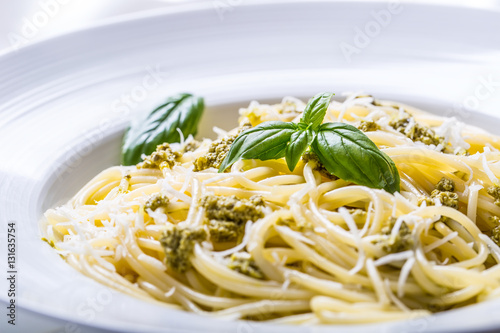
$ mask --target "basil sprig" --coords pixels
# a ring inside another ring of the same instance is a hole
[[[219,170],[221,172],[241,158],[246,159],[258,159],[262,160],[277,159],[281,158],[285,156],[285,152],[292,136],[298,128],[297,124],[290,122],[272,121],[268,121],[245,131],[238,136],[232,144],[229,152],[221,164]]]
[[[304,110],[300,123],[306,125],[316,131],[322,123],[329,105],[330,101],[334,94],[332,93],[320,93],[315,96],[309,101]]]
[[[275,121],[264,122],[255,127],[241,133],[233,143],[227,155],[219,168],[219,172],[223,172],[231,165],[240,159],[256,159],[263,160],[276,159],[284,157],[290,171],[293,171],[304,152],[308,149],[312,150],[318,157],[320,161],[330,173],[344,180],[373,188],[380,188],[392,193],[400,190],[400,179],[398,171],[394,163],[389,156],[380,150],[363,132],[351,125],[343,123],[322,123],[333,93],[322,93],[315,96],[308,102],[302,117],[298,123]]]
[[[204,99],[187,93],[181,93],[168,98],[165,103],[155,109],[145,118],[140,122],[131,126],[127,131],[123,139],[122,152],[122,165],[133,165],[142,161],[141,155],[144,154],[148,155],[155,151],[156,146],[165,142],[171,143],[180,141],[179,129],[185,137],[192,135],[196,135],[198,125],[204,110]]]

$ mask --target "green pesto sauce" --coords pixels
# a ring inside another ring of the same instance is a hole
[[[207,222],[210,238],[216,242],[227,242],[231,241],[238,240],[242,237],[244,230],[244,226],[242,223],[241,225],[231,221],[210,220]]]
[[[137,164],[137,168],[156,168],[160,169],[169,168],[171,169],[175,164],[176,166],[178,159],[183,156],[180,152],[173,151],[168,143],[164,143],[157,146],[156,151],[151,154],[145,158],[143,162]]]
[[[494,216],[490,219],[495,223],[495,227],[491,230],[491,234],[490,238],[499,246],[500,246],[500,219],[498,216]]]
[[[251,125],[245,124],[241,126],[236,134],[230,135],[227,136],[218,140],[213,141],[205,155],[201,156],[194,161],[194,172],[205,170],[209,168],[214,168],[218,169],[229,151],[232,144],[241,132],[251,127]]]
[[[357,127],[359,129],[364,132],[368,132],[373,131],[380,130],[381,128],[376,122],[372,121],[364,121],[363,119]]]
[[[443,206],[452,207],[450,208],[458,209],[459,207],[459,199],[458,194],[448,191],[441,191],[436,189],[432,191],[431,195],[431,199],[435,199],[436,198],[440,201]]]
[[[264,217],[262,208],[265,204],[261,196],[254,196],[249,199],[240,199],[235,196],[224,196],[208,195],[201,198],[199,204],[205,211],[205,222],[208,226],[211,239],[218,242],[229,241],[240,239],[243,233],[245,223],[250,220],[254,222],[258,219]]]
[[[195,140],[191,140],[191,141],[187,143],[183,146],[182,150],[184,153],[187,152],[192,152],[199,148],[201,145],[201,143],[199,141]]]
[[[408,117],[400,119],[389,124],[392,127],[397,131],[403,134],[414,142],[418,141],[428,145],[434,144],[432,145],[438,146],[439,144],[443,144],[443,151],[445,146],[444,138],[436,135],[435,131],[428,127],[415,122],[409,122],[414,117],[408,116]]]
[[[260,279],[264,279],[265,277],[264,273],[260,269],[252,258],[245,252],[243,256],[241,253],[234,253],[231,257],[230,261],[227,266],[231,269],[248,276],[253,278]]]
[[[228,153],[230,149],[231,145],[234,141],[238,135],[231,135],[212,142],[209,148],[207,153],[197,158],[194,162],[194,170],[195,172],[204,170],[210,168],[214,168],[219,169],[220,165]]]
[[[444,191],[453,192],[455,191],[455,185],[453,181],[445,177],[441,177],[443,178],[436,184],[436,190],[438,190],[444,192]]]
[[[163,194],[159,193],[157,193],[150,197],[146,202],[144,208],[145,210],[150,209],[154,211],[161,207],[166,208],[169,204],[169,200],[167,196]]]
[[[496,185],[492,186],[487,189],[487,193],[495,199],[494,204],[498,206],[500,206],[500,186]]]
[[[130,174],[127,174],[123,176],[119,186],[118,188],[118,192],[121,193],[127,193],[130,189],[130,182],[131,178],[132,178]]]
[[[453,181],[447,178],[443,177],[436,185],[434,190],[431,193],[430,197],[424,197],[420,198],[418,203],[419,207],[425,200],[427,206],[431,206],[435,205],[435,199],[438,199],[441,204],[445,206],[457,209],[459,208],[459,199],[458,194],[454,192],[455,190],[455,185]]]
[[[396,236],[391,238],[391,233],[397,219],[398,218],[392,217],[386,221],[384,226],[381,230],[382,234],[388,236],[382,243],[383,250],[389,253],[396,253],[408,250],[412,248],[413,244],[413,240],[411,237],[411,231],[407,224],[403,221]]]
[[[318,172],[327,179],[334,180],[340,179],[339,178],[329,172],[326,168],[321,162],[318,157],[315,153],[311,151],[308,151],[303,154],[302,159],[304,163],[311,163],[313,167],[313,170]]]
[[[313,228],[312,224],[308,223],[308,221],[296,221],[296,220],[292,218],[288,218],[284,219],[283,218],[279,218],[276,222],[277,225],[281,226],[285,226],[291,229],[296,231],[303,232],[309,230]]]
[[[206,239],[206,232],[202,227],[194,228],[182,228],[175,226],[173,228],[166,231],[160,240],[160,242],[165,252],[167,266],[180,273],[185,272],[191,268],[191,264],[189,259],[193,252],[195,242],[200,242]]]

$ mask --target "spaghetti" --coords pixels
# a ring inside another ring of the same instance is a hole
[[[228,319],[268,320],[277,323],[307,324],[372,322],[412,318],[500,297],[500,218],[500,143],[497,137],[453,119],[436,116],[399,103],[377,101],[372,96],[352,94],[343,102],[331,102],[325,120],[346,122],[358,127],[395,162],[401,176],[401,191],[394,194],[350,183],[329,174],[313,156],[306,154],[293,172],[289,171],[284,160],[240,160],[225,173],[218,173],[216,165],[240,128],[227,133],[217,128],[219,140],[197,142],[190,137],[179,144],[164,145],[136,167],[115,166],[103,171],[82,188],[66,205],[46,211],[43,223],[44,236],[72,266],[87,276],[122,292],[172,308]],[[264,105],[254,102],[240,111],[242,124],[248,127],[270,120],[298,121],[305,106],[301,101],[286,97],[279,105]]]

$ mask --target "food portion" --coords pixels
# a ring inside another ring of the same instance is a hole
[[[202,315],[225,319],[263,320],[283,324],[354,324],[415,318],[500,297],[500,138],[451,118],[440,117],[397,102],[381,101],[367,95],[349,94],[342,102],[330,101],[332,94],[317,94],[307,104],[289,96],[276,106],[254,102],[240,110],[239,124],[229,133],[217,128],[218,139],[193,139],[203,108],[203,100],[188,94],[173,96],[141,122],[132,126],[125,136],[122,163],[133,165],[111,167],[98,175],[80,190],[67,204],[47,211],[42,222],[43,237],[75,269],[109,287],[168,308],[186,310]]]

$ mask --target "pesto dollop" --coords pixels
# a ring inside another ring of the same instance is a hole
[[[500,245],[500,219],[498,216],[494,216],[490,219],[494,222],[495,226],[491,229],[491,233],[490,237],[499,247]]]
[[[185,272],[191,268],[191,264],[189,259],[193,252],[195,242],[203,241],[206,237],[206,232],[202,227],[194,228],[181,228],[175,225],[174,227],[166,231],[165,232],[162,238],[160,238],[160,242],[165,252],[167,266],[180,273]]]
[[[374,121],[364,121],[363,119],[357,127],[359,129],[364,132],[367,132],[379,130],[382,128]]]
[[[157,146],[156,151],[151,154],[144,159],[141,163],[137,164],[137,168],[159,168],[157,169],[172,168],[176,164],[178,160],[182,155],[181,153],[172,150],[168,143],[164,143]]]
[[[389,125],[397,131],[404,135],[410,139],[415,142],[421,142],[427,145],[433,145],[437,146],[442,143],[442,150],[444,150],[445,146],[444,138],[437,135],[434,130],[429,127],[419,124],[415,120],[412,116],[408,115],[408,116],[397,120],[390,123]]]
[[[265,278],[264,274],[256,264],[249,254],[245,252],[236,253],[232,254],[230,261],[227,266],[231,269],[248,276],[254,278],[259,279],[263,279]]]
[[[500,187],[499,185],[496,185],[492,186],[487,189],[487,193],[495,199],[494,204],[498,206],[500,206]]]
[[[454,182],[450,179],[444,177],[436,184],[435,189],[431,193],[430,197],[423,197],[419,199],[418,205],[425,201],[427,206],[431,206],[435,205],[436,199],[443,205],[451,208],[458,209],[459,207],[459,199],[458,194],[454,192],[455,190],[455,186]]]
[[[195,172],[205,170],[209,168],[214,168],[218,169],[230,150],[231,146],[240,133],[252,126],[248,124],[244,124],[238,129],[237,133],[228,135],[220,139],[213,141],[210,146],[206,154],[196,159],[193,163]]]
[[[249,199],[240,199],[235,196],[227,196],[208,195],[201,198],[199,204],[205,211],[205,222],[208,226],[211,239],[218,242],[238,240],[244,232],[244,226],[247,221],[255,221],[260,218],[264,217],[264,213],[262,212],[262,208],[265,204],[261,196],[254,196]]]
[[[166,195],[161,193],[157,193],[150,197],[146,202],[144,208],[145,210],[149,209],[153,211],[154,211],[161,207],[165,208],[167,207],[169,203],[169,199]]]

